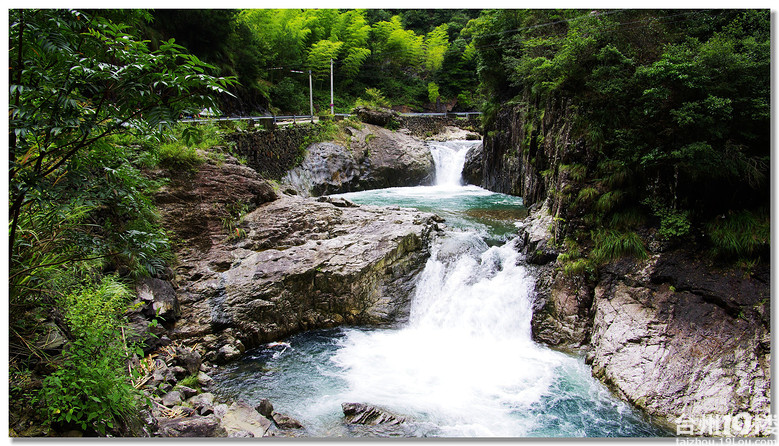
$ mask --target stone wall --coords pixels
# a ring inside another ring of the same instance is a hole
[[[300,162],[304,153],[306,138],[310,138],[315,129],[309,125],[304,126],[291,126],[280,128],[233,133],[229,137],[235,144],[235,151],[246,160],[248,165],[257,171],[263,178],[280,180],[284,174]]]

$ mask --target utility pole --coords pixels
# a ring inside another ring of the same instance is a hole
[[[313,125],[314,121],[314,117],[313,100],[312,76],[312,72],[313,71],[309,70],[309,79],[310,99],[310,106],[311,122]]]
[[[330,62],[330,77],[331,97],[330,105],[331,111],[331,115],[334,115],[334,107],[333,86],[333,61],[331,57]]]

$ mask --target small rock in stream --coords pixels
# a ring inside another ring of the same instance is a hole
[[[342,409],[345,416],[345,422],[352,424],[359,424],[372,426],[382,424],[394,425],[404,423],[406,418],[374,406],[360,403],[342,403]]]
[[[301,423],[295,419],[283,414],[277,412],[273,412],[272,418],[275,423],[279,428],[286,429],[299,429],[303,427]]]

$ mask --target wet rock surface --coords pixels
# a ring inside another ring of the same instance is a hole
[[[596,284],[587,283],[582,277],[567,277],[551,262],[537,267],[537,293],[532,324],[534,340],[565,350],[584,350],[594,376],[609,385],[623,398],[671,427],[681,416],[694,417],[747,413],[753,416],[766,414],[770,409],[770,289],[767,269],[754,271],[750,277],[740,270],[715,265],[689,250],[677,249],[656,253],[646,260],[620,259],[603,267]],[[540,208],[525,222],[526,251],[534,251],[543,239],[542,223],[548,216],[548,210]]]
[[[735,271],[709,266],[689,252],[681,250],[659,254],[644,262],[613,265],[595,289],[591,342],[592,348],[587,359],[592,362],[593,374],[614,387],[627,399],[651,414],[663,417],[672,423],[681,416],[698,417],[716,414],[724,415],[745,412],[753,416],[765,414],[770,410],[770,336],[768,314],[770,291],[768,284]]]
[[[423,266],[428,254],[428,239],[437,227],[434,215],[408,210],[391,210],[368,206],[342,206],[328,202],[291,196],[283,196],[246,215],[239,228],[247,234],[243,238],[226,242],[208,251],[183,258],[179,268],[181,315],[170,335],[174,339],[199,344],[199,351],[208,362],[224,363],[238,357],[248,348],[279,339],[299,331],[350,323],[377,324],[405,318],[415,276]]]
[[[360,403],[342,403],[342,410],[344,414],[344,419],[346,423],[372,426],[379,425],[397,425],[405,422],[406,418],[383,409],[376,406]]]

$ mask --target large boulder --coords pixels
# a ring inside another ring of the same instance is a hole
[[[348,148],[343,145],[329,142],[314,144],[308,147],[302,163],[288,172],[282,179],[282,183],[287,189],[305,197],[381,188],[424,185],[431,184],[434,176],[433,160],[428,146],[422,141],[407,134],[388,130],[376,125],[365,124],[360,129],[350,128],[351,137],[348,143]]]
[[[358,106],[352,111],[364,123],[385,127],[394,121],[397,122],[399,119],[399,114],[391,109],[377,108],[373,108]]]
[[[161,188],[154,196],[155,203],[161,214],[163,226],[174,234],[180,242],[180,249],[177,255],[186,255],[187,251],[197,252],[207,250],[213,245],[224,243],[226,223],[237,223],[241,211],[249,211],[262,204],[276,199],[276,193],[271,185],[253,169],[240,163],[237,159],[226,153],[221,153],[222,161],[201,152],[200,154],[204,161],[196,171],[170,171],[162,170],[152,174],[163,178],[170,178],[170,182]]]
[[[283,180],[285,185],[303,196],[318,196],[349,191],[357,188],[360,178],[360,167],[352,152],[343,146],[338,144],[326,142],[313,144],[307,148],[306,156],[301,164],[288,172]]]
[[[672,425],[684,418],[701,420],[707,417],[746,414],[753,420],[770,413],[770,286],[759,279],[709,265],[697,255],[682,250],[665,252],[643,262],[625,261],[610,265],[594,292],[591,350],[587,359],[592,364],[593,374],[614,387],[624,398]]]
[[[473,148],[466,154],[466,158],[462,172],[462,178],[466,183],[481,186],[483,179],[484,147],[483,143]]]
[[[227,437],[260,437],[273,436],[274,430],[272,421],[262,416],[254,408],[243,402],[239,401],[232,403],[222,414],[220,410],[215,413],[221,418],[220,423],[227,433]]]
[[[429,254],[428,242],[440,219],[433,215],[411,210],[393,210],[371,206],[360,206],[340,200],[335,203],[291,196],[284,197],[264,205],[246,216],[241,227],[246,233],[245,238],[190,257],[182,257],[180,299],[182,303],[182,315],[171,333],[172,337],[197,344],[206,361],[231,361],[246,349],[282,338],[298,331],[346,324],[375,324],[402,320],[407,317],[415,275],[422,269]]]

